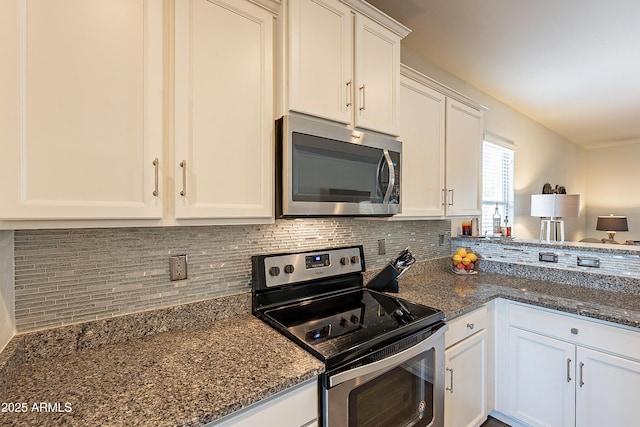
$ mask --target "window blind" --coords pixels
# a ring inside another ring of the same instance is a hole
[[[492,223],[496,205],[501,217],[501,226],[504,226],[504,220],[508,217],[508,224],[512,227],[514,216],[514,149],[508,147],[507,144],[498,144],[484,140],[483,145],[483,151],[482,155],[483,173],[482,222],[481,233],[491,236],[493,232]]]

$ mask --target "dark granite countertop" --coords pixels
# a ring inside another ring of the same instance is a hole
[[[0,426],[81,426],[98,425],[121,426],[200,426],[314,377],[323,372],[324,368],[321,362],[246,311],[202,324],[168,332],[157,333],[105,345],[95,344],[76,352],[49,357],[39,356],[23,364],[9,384],[2,402],[27,402],[28,413],[0,413]],[[32,411],[32,405],[39,402],[59,404],[53,413]],[[54,342],[61,340],[61,332],[47,338]]]
[[[477,275],[456,275],[444,268],[440,268],[404,275],[400,280],[398,296],[412,301],[442,309],[449,320],[466,313],[496,298],[504,298],[601,320],[613,322],[623,325],[640,328],[640,294],[631,293],[555,282],[480,271]]]
[[[20,338],[10,345],[20,360],[1,400],[15,402],[59,402],[62,412],[52,413],[0,414],[0,425],[23,426],[41,425],[180,426],[199,426],[316,376],[323,371],[323,364],[249,313],[248,296],[239,296],[231,313],[221,302],[170,309],[161,315],[144,313],[115,320],[58,329]],[[481,271],[478,275],[459,276],[447,271],[448,260],[420,263],[400,279],[399,297],[442,309],[450,320],[499,297],[640,328],[640,295]],[[224,311],[223,315],[199,319],[193,324],[184,321],[202,311]],[[64,412],[66,402],[73,408],[70,413]],[[217,304],[217,309],[211,310],[210,304]],[[368,272],[364,281],[373,274]]]

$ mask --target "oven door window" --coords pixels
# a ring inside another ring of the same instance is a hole
[[[434,414],[434,377],[433,373],[434,365],[434,349],[425,353],[353,389],[350,393],[348,401],[349,427],[384,427],[427,426],[432,422]]]

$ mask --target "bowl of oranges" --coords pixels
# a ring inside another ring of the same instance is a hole
[[[475,264],[478,260],[478,256],[469,250],[464,248],[458,248],[456,252],[452,257],[453,271],[456,274],[477,274],[477,270],[474,270]]]

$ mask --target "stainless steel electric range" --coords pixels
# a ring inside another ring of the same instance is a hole
[[[254,314],[325,363],[326,369],[319,382],[321,425],[331,427],[356,427],[442,426],[444,410],[444,333],[447,328],[442,311],[368,289],[364,285],[365,259],[362,245],[303,252],[252,256],[252,309]]]

